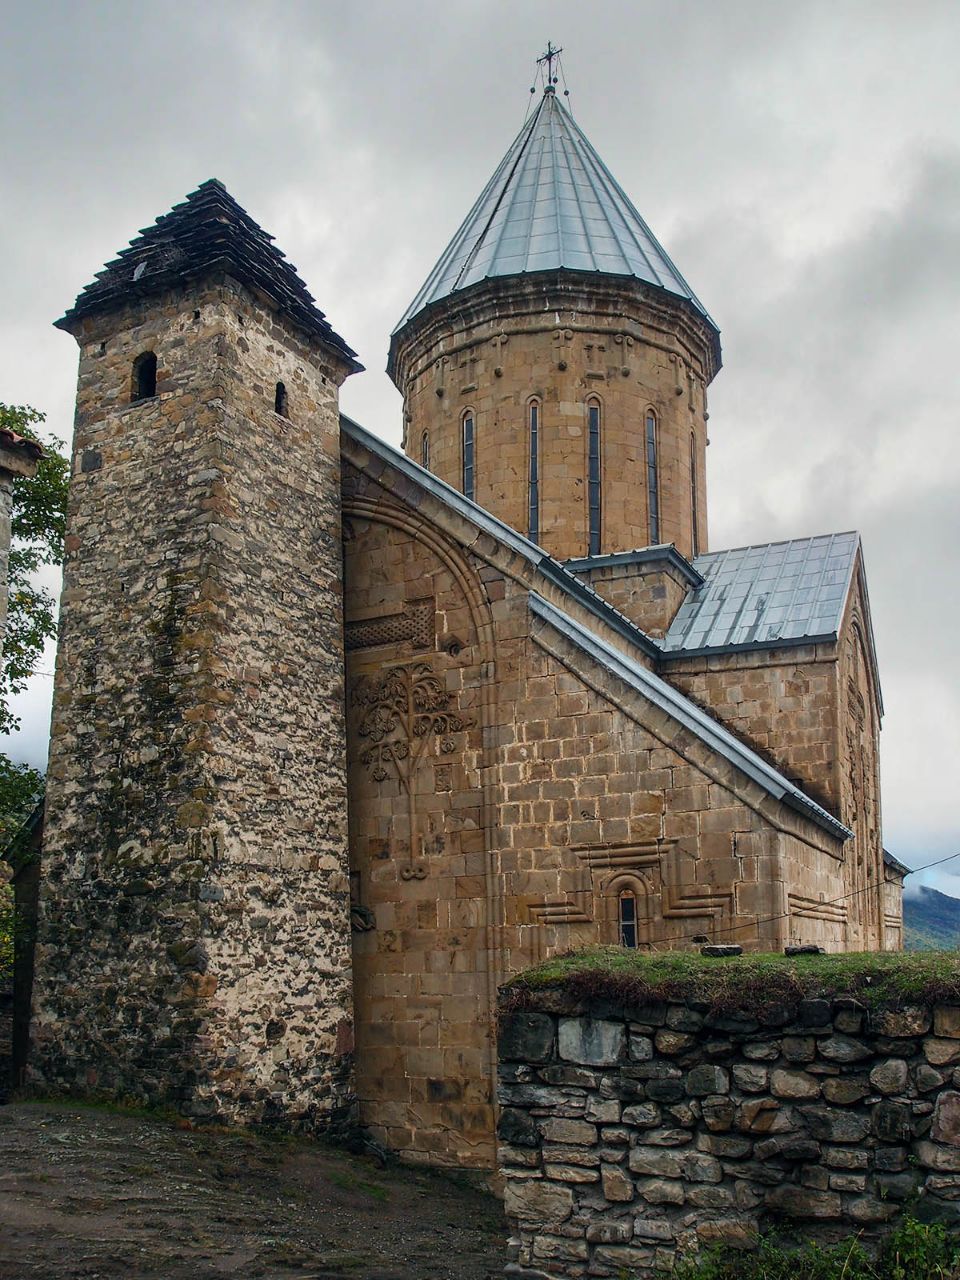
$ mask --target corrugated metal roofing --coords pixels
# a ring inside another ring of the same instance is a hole
[[[775,643],[834,638],[839,630],[861,540],[855,531],[702,554],[692,562],[704,579],[703,586],[688,593],[661,645],[665,656],[765,646]]]
[[[743,773],[771,795],[815,821],[841,840],[851,839],[851,831],[743,743],[729,730],[707,714],[665,681],[608,644],[599,636],[587,630],[573,618],[531,591],[529,598],[530,611],[550,625],[610,671],[626,682],[710,747],[732,763]]]
[[[635,277],[688,300],[710,321],[707,312],[551,88],[546,91],[533,117],[526,123],[398,325],[397,330],[427,306],[484,279],[560,269]]]

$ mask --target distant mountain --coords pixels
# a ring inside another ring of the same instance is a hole
[[[946,949],[960,948],[960,900],[925,886],[903,897],[905,950]]]

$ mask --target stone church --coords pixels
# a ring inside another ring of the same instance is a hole
[[[403,451],[338,412],[338,387],[361,367],[282,254],[218,181],[207,181],[109,262],[58,323],[81,347],[74,458],[48,782],[29,1078],[45,1087],[168,1103],[193,1116],[321,1130],[356,1118],[410,1160],[484,1168],[494,1161],[493,1004],[501,981],[551,954],[598,943],[648,949],[733,941],[750,950],[816,943],[829,950],[899,948],[901,868],[882,854],[878,762],[881,701],[860,538],[850,531],[719,551],[708,544],[707,389],[721,367],[720,331],[550,85],[392,335],[387,368],[403,396]]]

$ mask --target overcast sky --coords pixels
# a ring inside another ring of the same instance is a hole
[[[343,388],[344,410],[392,442],[400,442],[400,399],[383,371],[389,333],[515,135],[529,107],[535,59],[549,38],[562,47],[574,116],[721,327],[725,366],[711,388],[709,487],[712,548],[855,528],[863,535],[886,708],[882,744],[885,843],[911,866],[960,850],[956,796],[960,758],[957,566],[960,464],[960,5],[954,0],[628,0],[354,0],[350,3],[243,0],[150,4],[132,0],[2,0],[0,175],[0,400],[41,407],[60,436],[70,436],[76,362],[74,340],[50,327],[99,267],[135,234],[209,176],[219,177],[286,253],[368,370]],[[24,730],[6,746],[15,757],[45,761],[51,681],[47,673],[19,703]],[[959,862],[929,880],[960,895]]]

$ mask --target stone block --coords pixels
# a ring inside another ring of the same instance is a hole
[[[575,1119],[566,1119],[555,1117],[549,1117],[540,1121],[540,1128],[545,1141],[555,1143],[592,1146],[597,1143],[597,1129],[595,1124]]]
[[[921,1165],[938,1173],[960,1173],[960,1148],[950,1145],[942,1145],[928,1140],[917,1143],[914,1152],[918,1161]]]
[[[821,1088],[820,1083],[813,1077],[804,1072],[778,1069],[771,1072],[770,1083],[770,1091],[775,1097],[792,1100],[808,1100],[820,1097]]]
[[[629,1203],[635,1198],[635,1189],[633,1180],[617,1165],[604,1164],[601,1168],[601,1180],[604,1197],[609,1201]]]
[[[631,1171],[638,1174],[658,1178],[680,1178],[684,1173],[683,1156],[680,1152],[656,1147],[638,1146],[629,1151],[628,1164]]]
[[[497,1037],[497,1047],[501,1059],[531,1062],[543,1062],[548,1060],[552,1054],[555,1035],[555,1020],[548,1014],[538,1012],[516,1011],[501,1019]]]
[[[701,1243],[708,1246],[717,1245],[730,1249],[736,1249],[747,1251],[754,1249],[758,1241],[758,1229],[756,1224],[737,1218],[719,1218],[711,1221],[698,1223],[696,1227],[697,1237]]]
[[[936,1101],[930,1137],[935,1141],[960,1147],[960,1092],[950,1090],[940,1093]]]
[[[539,1125],[526,1111],[509,1108],[503,1108],[500,1113],[498,1124],[498,1135],[501,1142],[523,1147],[536,1147],[540,1144],[541,1133]]]
[[[717,1183],[721,1182],[723,1178],[723,1169],[719,1160],[708,1154],[690,1151],[682,1157],[682,1175],[687,1181]]]
[[[634,1219],[634,1234],[637,1239],[656,1242],[673,1240],[675,1235],[673,1224],[669,1220],[639,1216]]]
[[[649,1102],[627,1106],[623,1110],[621,1119],[623,1124],[643,1129],[650,1129],[659,1125],[661,1118],[661,1109],[656,1103]]]
[[[885,1222],[897,1214],[898,1208],[896,1204],[885,1201],[873,1196],[864,1195],[848,1199],[845,1206],[846,1216],[856,1223],[867,1225]]]
[[[933,1067],[950,1066],[960,1062],[960,1040],[947,1038],[938,1038],[933,1037],[923,1040],[923,1053],[928,1063]]]
[[[874,1011],[870,1017],[870,1029],[875,1034],[897,1038],[924,1035],[930,1028],[932,1020],[930,1010],[923,1007],[908,1006],[901,1009]]]
[[[837,1105],[851,1105],[860,1101],[870,1093],[870,1089],[866,1081],[862,1078],[850,1076],[841,1076],[823,1079],[821,1086],[824,1097],[831,1103]]]
[[[801,1111],[801,1118],[811,1136],[816,1140],[843,1143],[852,1143],[861,1141],[870,1132],[870,1120],[865,1116],[855,1112],[833,1109],[825,1107],[804,1107]]]
[[[547,1225],[562,1223],[568,1219],[574,1207],[574,1194],[571,1188],[539,1179],[511,1180],[506,1185],[504,1192],[504,1209],[508,1218],[516,1218],[522,1223],[542,1224]]]
[[[841,1218],[843,1213],[843,1202],[840,1195],[834,1192],[815,1190],[790,1184],[785,1184],[773,1188],[765,1195],[764,1202],[767,1208],[785,1216],[799,1219],[832,1220]]]
[[[862,1061],[873,1056],[874,1050],[861,1041],[842,1034],[834,1034],[818,1042],[817,1049],[818,1055],[830,1061],[845,1065]]]
[[[725,1094],[729,1092],[730,1083],[727,1071],[722,1067],[710,1064],[702,1064],[688,1071],[685,1078],[685,1090],[689,1097],[705,1097],[712,1094]]]
[[[933,1022],[934,1035],[941,1038],[960,1039],[960,1006],[950,1005],[938,1005],[934,1007]]]
[[[731,1072],[734,1085],[744,1093],[758,1093],[765,1092],[768,1086],[769,1072],[768,1068],[750,1063],[737,1063],[732,1066]]]
[[[882,1143],[900,1143],[911,1139],[914,1132],[913,1112],[910,1106],[890,1101],[877,1103],[871,1110],[871,1127],[874,1134]]]
[[[901,1093],[909,1086],[909,1070],[907,1064],[903,1059],[889,1058],[878,1064],[870,1071],[869,1078],[870,1082],[877,1091],[886,1095]]]
[[[638,1195],[648,1203],[655,1204],[667,1204],[682,1205],[685,1200],[685,1189],[682,1182],[653,1177],[639,1180],[636,1185]]]
[[[606,1220],[595,1222],[588,1226],[586,1230],[586,1239],[588,1243],[601,1244],[616,1244],[629,1243],[633,1237],[633,1221],[631,1217],[612,1220]],[[604,1183],[604,1194],[608,1200],[621,1199],[625,1197],[611,1196],[608,1192]],[[629,1199],[633,1198],[631,1185],[631,1194]]]
[[[612,1066],[619,1062],[624,1053],[626,1041],[626,1030],[623,1024],[610,1021],[586,1017],[560,1018],[559,1029],[559,1053],[563,1060],[584,1065],[601,1066]]]

